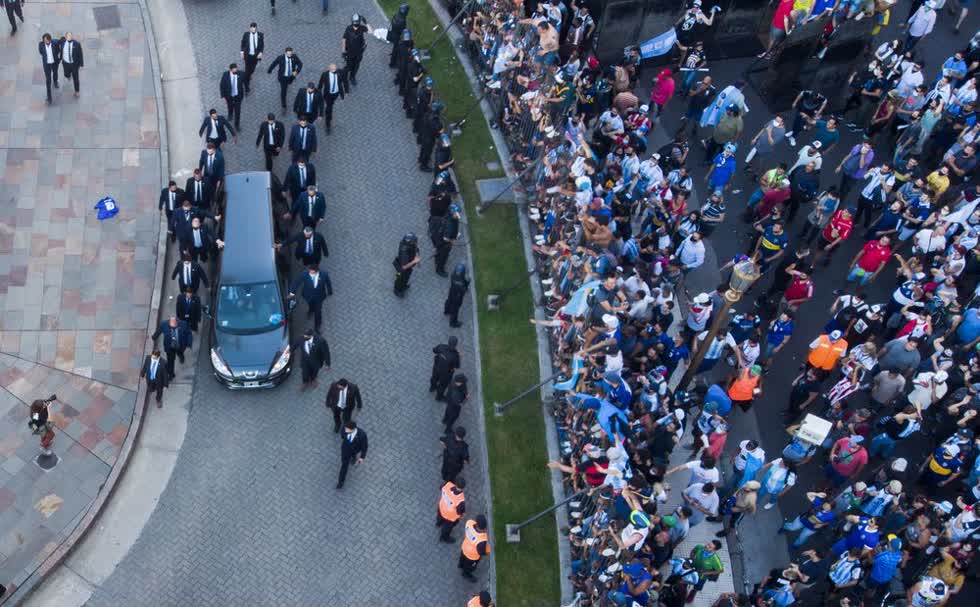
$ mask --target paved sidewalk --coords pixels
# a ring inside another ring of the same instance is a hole
[[[83,2],[31,3],[24,5],[25,21],[17,36],[0,38],[0,50],[7,59],[0,68],[0,163],[3,168],[0,213],[0,525],[0,582],[12,589],[36,582],[30,576],[65,540],[84,517],[112,470],[130,430],[149,320],[159,232],[156,199],[161,178],[157,105],[148,47],[138,3],[104,6]],[[83,46],[86,66],[81,70],[81,98],[75,99],[62,77],[51,107],[45,104],[45,84],[36,45],[43,31],[58,37],[70,29]],[[28,403],[54,393],[60,398],[52,410],[57,435],[53,448],[61,461],[47,473],[34,463],[39,441],[27,429]],[[115,218],[99,222],[92,207],[104,195],[113,195],[122,209]],[[106,18],[96,23],[96,9]]]

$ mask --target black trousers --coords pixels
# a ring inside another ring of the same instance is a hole
[[[227,97],[225,98],[227,109],[227,119],[234,124],[236,130],[240,130],[241,109],[242,101],[241,97],[236,98],[232,97]]]
[[[162,381],[151,382],[148,378],[147,384],[148,392],[155,394],[155,401],[158,403],[162,401],[162,394],[165,386]]]
[[[322,324],[322,302],[317,303],[313,304],[307,301],[308,310],[308,316],[312,316],[314,319],[314,329],[319,330]]]
[[[863,216],[864,217],[863,226],[865,228],[869,228],[870,226],[873,214],[878,210],[878,204],[874,201],[862,195],[861,194],[858,198],[856,211],[854,215],[853,222],[856,226]]]
[[[457,463],[445,457],[444,456],[441,471],[442,478],[444,482],[454,481],[462,471],[463,467],[461,463]]]
[[[352,84],[356,84],[356,77],[363,57],[363,53],[353,54],[355,53],[348,53],[345,57],[345,65]]]
[[[435,391],[437,400],[443,400],[445,396],[445,391],[451,381],[452,373],[444,373],[434,367],[431,373],[429,391],[431,392]]]
[[[450,322],[451,326],[456,326],[460,324],[458,318],[459,311],[461,307],[461,303],[459,303],[447,298],[444,304],[444,315],[450,315]]]
[[[317,376],[319,371],[319,367],[314,367],[310,365],[304,364],[301,365],[302,377],[302,382],[307,383],[311,382],[315,380]]]
[[[437,272],[445,272],[445,266],[452,249],[452,243],[443,241],[443,242],[436,246],[436,252],[434,257],[435,261],[435,267]]]
[[[73,63],[63,63],[66,81],[69,80],[73,81],[74,90],[77,94],[80,90],[79,73],[79,68],[77,64]]]
[[[464,575],[472,575],[476,569],[478,564],[479,564],[479,560],[475,561],[469,559],[461,553],[459,559],[458,566]]]
[[[184,356],[183,349],[176,349],[169,347],[165,347],[166,368],[170,377],[175,377],[175,361],[179,358],[182,364],[184,361]]]
[[[283,79],[281,76],[278,80],[280,91],[280,97],[281,107],[285,109],[287,106],[286,102],[288,89],[293,79]]]
[[[263,148],[265,159],[265,167],[267,171],[273,171],[274,158],[279,155],[277,151],[276,153],[276,148],[268,146],[263,146]]]
[[[351,457],[349,458],[342,458],[341,467],[339,472],[338,483],[339,486],[344,484],[348,471],[351,461],[355,458]]]
[[[58,86],[58,63],[50,64],[42,62],[45,77],[46,85],[47,100],[50,102],[52,99],[51,86],[52,88],[52,79],[56,89]]]
[[[420,152],[418,162],[421,168],[428,170],[430,166],[433,151],[435,143],[435,138],[431,139],[422,139],[420,147]]]
[[[397,271],[394,286],[394,291],[397,295],[401,295],[408,289],[410,277],[414,269],[413,267],[409,269],[398,272]]]
[[[244,87],[246,92],[250,92],[251,78],[257,66],[258,58],[253,55],[246,54],[244,59],[245,67],[245,71],[243,79]]]
[[[15,19],[15,14],[23,24],[24,20],[20,1],[12,3],[7,3],[6,7],[6,11],[8,19],[12,28],[12,33],[18,30]]]
[[[461,412],[461,408],[459,405],[447,404],[442,421],[445,427],[445,433],[450,433]]]
[[[324,106],[323,117],[325,126],[329,127],[332,123],[333,109],[334,104],[339,96],[339,94],[330,94],[329,92],[324,95]]]
[[[343,409],[340,409],[336,407],[331,407],[334,421],[334,431],[337,432],[340,428],[342,423],[345,424],[351,421],[353,413],[353,406],[348,406]]]
[[[207,262],[208,260],[208,255],[206,247],[199,247],[201,248],[194,247],[192,243],[191,246],[187,247],[190,252],[193,261],[198,262],[196,261]]]
[[[440,528],[440,540],[447,542],[452,541],[451,535],[458,521],[449,521],[443,518],[441,514],[437,511],[436,526]]]

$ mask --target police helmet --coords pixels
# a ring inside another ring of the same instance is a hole
[[[361,20],[361,16],[357,13],[355,11],[352,16],[351,21],[353,25],[355,25],[359,24]]]
[[[418,242],[418,238],[416,234],[412,232],[404,234],[402,241],[404,243],[413,243],[413,244]]]
[[[440,144],[445,147],[449,147],[451,144],[451,139],[448,133],[443,133],[440,137]]]
[[[431,109],[433,113],[438,113],[442,111],[445,107],[444,103],[440,101],[436,101],[431,104]]]
[[[423,82],[424,86],[431,89],[434,84],[432,77],[428,76],[423,80]]]
[[[439,172],[436,176],[436,182],[441,183],[448,180],[449,178],[449,172],[444,170]],[[451,207],[449,208],[452,208],[452,204]]]
[[[449,206],[448,211],[452,214],[459,214],[463,211],[462,210],[459,204],[454,203]],[[445,171],[442,172],[445,173]]]
[[[421,55],[419,50],[417,49],[413,49],[411,52],[411,56],[414,58],[419,58]]]
[[[408,14],[410,8],[409,4],[405,3],[404,3],[400,5],[398,10],[399,14],[403,15],[404,16]]]

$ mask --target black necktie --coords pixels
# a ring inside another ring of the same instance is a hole
[[[195,180],[195,185],[196,191],[195,202],[202,202],[201,185],[201,180]],[[188,214],[188,220],[189,218],[189,212]]]
[[[305,167],[301,166],[299,169],[300,175],[300,185],[301,187],[305,187],[306,183],[306,171]]]

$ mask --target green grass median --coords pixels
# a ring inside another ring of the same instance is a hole
[[[505,299],[500,310],[488,313],[485,303],[487,294],[498,292],[518,282],[527,273],[515,206],[505,203],[493,206],[480,217],[475,213],[479,200],[476,180],[502,176],[504,172],[488,170],[487,163],[500,161],[485,121],[477,109],[471,113],[461,136],[452,139],[456,173],[467,210],[467,232],[474,258],[477,301],[469,303],[478,306],[484,398],[495,529],[498,596],[494,597],[500,606],[557,607],[559,600],[559,572],[554,522],[550,517],[522,530],[520,544],[505,544],[505,523],[516,523],[553,504],[548,472],[543,421],[537,392],[515,404],[502,418],[494,417],[492,403],[504,401],[539,380],[535,333],[528,320],[533,314],[531,291],[526,281]],[[457,58],[448,36],[430,50],[431,58],[425,65],[435,81],[436,97],[446,103],[445,122],[457,121],[475,100],[465,72]],[[414,32],[417,48],[427,48],[443,28],[426,0],[410,0],[409,28]],[[402,0],[380,0],[387,15],[393,15]]]

